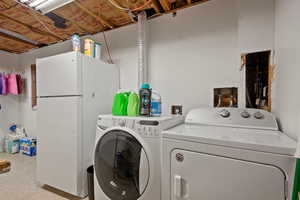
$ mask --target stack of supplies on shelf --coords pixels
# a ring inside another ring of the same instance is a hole
[[[20,152],[26,155],[30,156],[34,156],[36,155],[36,151],[37,141],[35,138],[31,137],[26,137],[21,139],[20,140]]]

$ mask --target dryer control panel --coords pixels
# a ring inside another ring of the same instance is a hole
[[[223,126],[242,128],[247,128],[267,130],[279,130],[278,125],[275,116],[271,113],[264,110],[255,109],[227,108],[209,108],[201,108],[195,109],[190,111],[187,116],[185,121],[186,123],[206,125]]]

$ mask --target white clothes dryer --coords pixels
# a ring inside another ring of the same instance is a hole
[[[167,200],[215,200],[219,199],[226,200],[285,200],[290,199],[293,184],[295,164],[294,154],[296,149],[296,142],[278,129],[277,123],[274,116],[270,113],[265,111],[252,109],[224,108],[201,108],[190,111],[187,116],[184,124],[178,126],[163,132],[163,180],[162,184],[163,192],[162,199]]]
[[[175,126],[183,122],[183,118],[179,116],[153,117],[120,117],[109,115],[100,115],[98,118],[94,158],[94,168],[95,172],[94,181],[95,200],[154,200],[161,200],[161,195],[161,133],[162,131]]]

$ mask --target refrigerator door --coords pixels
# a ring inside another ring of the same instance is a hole
[[[81,79],[82,73],[81,54],[76,52],[70,52],[54,56],[38,59],[37,60],[37,96],[59,96],[80,95],[82,94]]]
[[[51,98],[39,98],[38,101],[37,126],[38,145],[37,160],[37,181],[42,184],[46,184],[71,194],[82,197],[86,196],[86,189],[82,182],[80,177],[83,176],[81,165],[82,161],[81,128],[81,111],[82,97],[53,97]]]
[[[92,163],[93,148],[95,140],[95,133],[96,131],[95,126],[97,122],[97,116],[100,114],[107,114],[111,113],[111,111],[114,93],[117,91],[118,83],[118,71],[115,65],[103,63],[102,61],[84,55],[82,56],[83,70],[83,120],[82,122],[84,137],[82,137],[83,149],[83,157],[84,161],[83,164],[84,169],[93,164]]]

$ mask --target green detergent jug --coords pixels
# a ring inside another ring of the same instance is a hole
[[[112,110],[112,114],[116,116],[126,116],[127,114],[127,108],[128,102],[129,92],[125,92],[123,93],[118,93],[115,95]]]
[[[137,94],[133,92],[132,91],[129,95],[128,102],[127,111],[127,115],[130,116],[138,116],[139,114],[139,105],[140,103],[138,94]]]
[[[130,93],[131,92],[122,92],[124,93],[120,93],[116,94],[115,99],[114,97],[113,111],[113,115],[120,116],[127,116],[127,112],[128,100]]]

